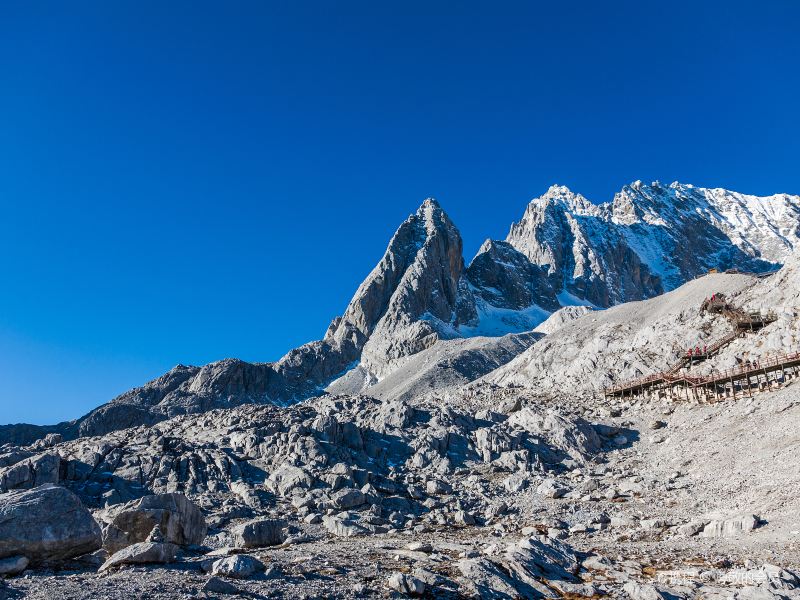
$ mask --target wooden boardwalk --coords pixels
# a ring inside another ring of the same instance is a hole
[[[710,401],[740,394],[752,394],[753,390],[759,390],[798,376],[800,364],[800,353],[780,354],[761,362],[752,363],[748,362],[730,370],[705,376],[693,376],[682,370],[716,355],[723,348],[739,337],[758,330],[775,321],[778,317],[773,313],[747,312],[732,306],[722,294],[716,294],[704,302],[700,309],[701,314],[705,312],[720,314],[731,322],[733,330],[709,346],[704,346],[700,353],[688,353],[664,371],[618,384],[604,389],[604,397],[637,397],[646,396],[695,398]]]
[[[668,397],[711,401],[742,396],[751,396],[755,392],[782,385],[800,376],[800,352],[778,354],[764,360],[740,365],[736,368],[703,376],[693,376],[686,373],[661,373],[637,379],[605,390],[605,397]]]

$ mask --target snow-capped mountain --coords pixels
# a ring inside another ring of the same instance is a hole
[[[534,344],[543,333],[529,333],[562,307],[586,305],[599,308],[660,295],[710,270],[774,271],[799,244],[800,197],[783,194],[761,197],[674,183],[669,186],[636,182],[618,192],[610,203],[596,204],[562,186],[555,186],[529,203],[521,220],[513,224],[505,241],[487,240],[467,267],[464,262],[460,232],[436,200],[428,199],[397,229],[380,261],[359,287],[342,316],[334,319],[323,338],[296,348],[274,363],[248,363],[230,358],[201,367],[178,366],[165,375],[120,396],[78,420],[52,427],[0,426],[0,442],[31,440],[53,431],[69,437],[100,434],[139,424],[152,424],[178,414],[195,413],[245,403],[292,403],[320,394],[325,390],[372,393],[384,399],[434,388],[442,382],[469,382],[509,362]],[[547,333],[578,316],[581,311],[563,311],[547,323]]]
[[[521,220],[512,225],[506,241],[536,265],[540,266],[547,274],[549,282],[561,305],[576,304],[588,304],[604,307],[629,300],[657,295],[664,290],[659,278],[630,246],[620,228],[609,219],[607,206],[593,204],[583,197],[562,186],[553,186],[542,196],[529,204]]]
[[[529,204],[522,219],[512,226],[506,241],[535,264],[546,270],[551,285],[562,305],[584,303],[602,307],[658,295],[712,269],[724,270],[733,268],[745,271],[776,270],[797,243],[800,218],[800,197],[783,194],[766,197],[747,195],[720,189],[705,189],[677,183],[665,187],[657,182],[647,185],[638,181],[623,188],[610,203],[596,204],[562,186],[555,186]]]

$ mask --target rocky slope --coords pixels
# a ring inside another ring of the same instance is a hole
[[[484,381],[499,385],[520,385],[528,387],[543,395],[596,394],[613,383],[659,372],[673,364],[691,347],[710,345],[733,330],[731,323],[721,315],[701,314],[699,309],[705,299],[716,293],[724,293],[734,305],[750,310],[775,313],[777,320],[760,331],[744,334],[722,349],[716,359],[695,367],[698,374],[735,367],[745,360],[758,360],[770,354],[796,351],[800,345],[800,250],[786,258],[786,264],[775,274],[761,278],[740,274],[711,274],[692,280],[679,288],[656,298],[619,305],[603,311],[592,311],[564,324],[508,363],[484,377]]]
[[[436,395],[407,402],[334,395],[287,407],[238,407],[176,417],[163,423],[65,442],[53,438],[34,447],[0,447],[0,482],[0,536],[32,502],[59,486],[74,518],[63,519],[44,556],[13,539],[0,544],[0,568],[13,577],[0,585],[0,595],[37,598],[217,597],[221,594],[297,597],[589,598],[667,599],[798,598],[800,558],[796,542],[796,429],[800,421],[800,396],[794,386],[716,405],[592,400],[538,401],[526,390],[512,390],[490,402],[469,393]],[[35,478],[8,477],[10,471],[51,478],[41,486]],[[41,513],[38,527],[49,527],[53,516]]]
[[[598,393],[616,380],[631,379],[663,370],[672,364],[690,347],[711,343],[729,331],[731,326],[723,317],[699,314],[700,304],[713,293],[720,292],[733,298],[757,283],[758,279],[745,275],[711,274],[694,280],[673,291],[649,300],[627,303],[602,311],[591,311],[565,324],[507,364],[486,376],[487,381],[500,385],[520,385],[528,387],[543,395],[568,395],[576,393]]]
[[[444,340],[423,351],[407,357],[389,374],[379,381],[360,365],[349,371],[346,375],[332,383],[326,390],[331,393],[354,394],[366,389],[371,397],[384,400],[414,398],[430,392],[456,389],[502,366],[543,337],[536,333],[523,333],[491,338],[478,337]]]

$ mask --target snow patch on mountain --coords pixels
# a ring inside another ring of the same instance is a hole
[[[484,301],[478,301],[477,306],[478,317],[475,326],[463,325],[457,330],[463,337],[484,336],[500,336],[512,333],[518,333],[532,330],[550,316],[550,312],[535,304],[523,309],[518,310],[496,307]]]

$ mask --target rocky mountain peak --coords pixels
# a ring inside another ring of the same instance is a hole
[[[422,203],[417,211],[417,214],[423,214],[442,210],[441,206],[437,200],[432,197],[428,197]]]
[[[359,290],[345,313],[345,322],[352,317],[359,319],[364,312],[374,315],[375,324],[365,345],[361,363],[367,362],[374,371],[381,371],[385,363],[419,351],[432,345],[438,338],[452,336],[452,325],[455,315],[459,284],[464,267],[461,236],[457,228],[435,200],[427,199],[415,214],[409,217],[398,230],[384,257]]]
[[[562,206],[577,214],[591,214],[595,213],[597,209],[596,205],[580,194],[563,185],[554,184],[550,186],[546,192],[541,196],[532,200],[529,204],[526,213],[529,211],[540,211],[549,205]]]
[[[657,181],[648,185],[638,180],[624,187],[615,194],[612,201],[603,205],[601,210],[610,214],[610,218],[616,223],[623,224],[629,224],[640,221],[646,221],[652,223],[666,224],[662,214],[669,209],[668,202],[681,202],[679,194],[673,191],[681,188],[663,188]]]
[[[462,243],[458,230],[436,200],[428,198],[396,231],[380,261],[359,287],[336,328],[331,333],[332,339],[339,339],[354,329],[359,335],[356,343],[362,346],[389,312],[389,322],[399,319],[412,321],[427,313],[449,322],[463,266]]]
[[[647,184],[638,180],[621,188],[610,203],[596,205],[563,186],[553,186],[542,196],[529,204],[521,220],[513,225],[506,240],[532,262],[547,270],[551,285],[564,303],[579,301],[602,307],[659,294],[711,269],[771,270],[777,267],[797,243],[800,218],[800,197],[784,195],[757,197],[719,189],[705,189],[675,182],[666,187],[657,181]]]

